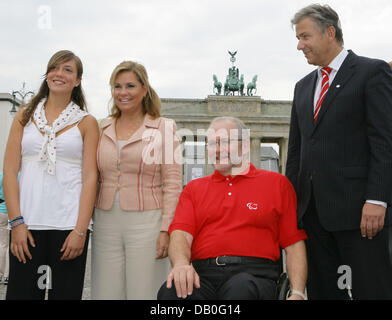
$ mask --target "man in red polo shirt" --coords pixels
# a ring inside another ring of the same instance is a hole
[[[255,168],[249,161],[250,146],[249,131],[239,119],[228,117],[221,117],[213,120],[208,131],[208,156],[215,169],[215,174],[189,182],[182,192],[176,210],[174,219],[169,229],[170,236],[169,255],[172,265],[172,269],[165,283],[158,293],[158,299],[176,299],[180,298],[199,299],[272,299],[276,298],[276,285],[280,270],[277,261],[280,256],[280,248],[285,248],[287,269],[291,285],[291,294],[289,299],[304,299],[307,270],[306,254],[304,242],[306,235],[304,231],[297,229],[296,196],[293,188],[287,178],[280,174]]]

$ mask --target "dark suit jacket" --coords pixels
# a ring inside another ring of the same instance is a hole
[[[335,231],[359,229],[362,213],[362,208],[366,200],[376,200],[386,202],[390,206],[392,195],[392,71],[385,61],[361,57],[350,51],[329,88],[322,105],[316,123],[313,122],[313,112],[315,85],[317,80],[317,69],[309,74],[296,84],[292,109],[286,175],[293,184],[298,196],[298,215],[299,227],[304,227],[301,220],[309,204],[312,186],[317,210],[323,227],[329,231]],[[385,224],[389,224],[388,218]]]

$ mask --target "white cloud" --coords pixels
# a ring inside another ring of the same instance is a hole
[[[83,83],[90,111],[99,118],[107,114],[110,91],[108,83],[111,72],[116,65],[127,58],[144,64],[148,71],[151,83],[162,98],[203,98],[212,93],[212,75],[217,74],[219,81],[223,81],[231,64],[227,50],[238,50],[236,65],[244,75],[246,84],[256,73],[258,77],[258,93],[265,99],[288,100],[292,98],[295,82],[313,69],[296,49],[296,38],[289,21],[296,11],[311,2],[301,0],[279,1],[253,0],[199,0],[133,1],[117,0],[113,1],[71,0],[63,1],[9,0],[0,2],[2,17],[0,24],[0,92],[9,92],[20,88],[23,81],[27,82],[28,89],[38,90],[48,60],[52,54],[61,49],[72,49],[82,60],[85,68]],[[353,49],[357,54],[380,58],[391,61],[390,44],[392,25],[392,5],[389,0],[360,1],[356,0],[330,0],[329,4],[338,12],[341,18],[346,48]],[[52,29],[38,28],[43,15],[38,10],[41,5],[50,6]]]

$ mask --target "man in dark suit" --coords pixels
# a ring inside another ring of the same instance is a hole
[[[304,227],[308,235],[307,246],[309,272],[307,290],[310,299],[348,299],[350,291],[354,299],[392,299],[392,268],[388,252],[388,227],[390,218],[385,209],[391,204],[392,184],[392,71],[385,61],[357,56],[353,51],[343,49],[343,36],[338,15],[330,6],[311,5],[299,11],[291,21],[295,28],[298,41],[297,49],[303,51],[308,63],[319,67],[296,84],[292,109],[286,174],[294,186],[298,197],[298,217],[299,227]]]

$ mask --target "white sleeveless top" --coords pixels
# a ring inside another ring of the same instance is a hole
[[[82,187],[82,175],[83,141],[79,129],[77,125],[60,134],[56,139],[56,175],[49,175],[45,170],[45,162],[39,160],[39,154],[44,140],[43,136],[34,123],[30,121],[24,128],[22,142],[22,159],[19,184],[20,196],[20,210],[28,229],[35,230],[72,230],[76,225],[79,212],[79,205]],[[92,220],[88,229],[91,229]]]

